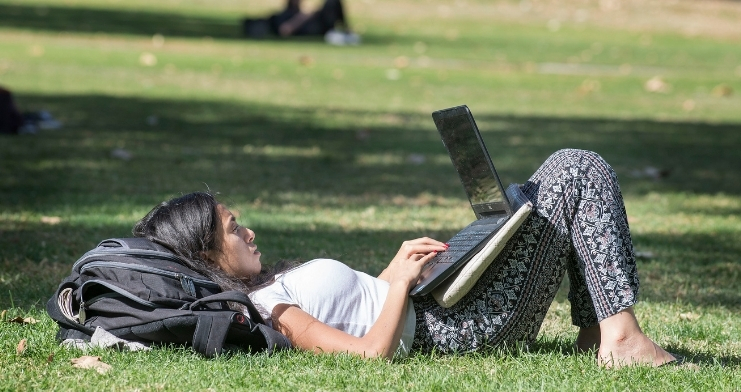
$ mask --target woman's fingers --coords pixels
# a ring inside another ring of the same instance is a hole
[[[423,265],[438,253],[447,249],[447,245],[441,242],[427,237],[424,237],[408,241],[405,241],[402,245],[395,258],[389,263],[389,268],[408,268],[407,263],[414,264],[413,269],[419,274]]]
[[[424,265],[428,263],[438,252],[432,252],[427,254],[419,254],[415,255],[414,262],[413,260],[415,271],[415,281],[417,280],[422,272]]]
[[[443,242],[438,244],[407,244],[402,247],[402,252],[408,257],[414,254],[428,254],[431,252],[435,252],[444,251],[447,247]]]
[[[410,240],[405,242],[405,244],[414,244],[412,245],[420,244],[437,245],[442,246],[446,245],[444,243],[430,238],[428,237],[422,237],[416,239]]]
[[[420,253],[417,253],[411,256],[410,259],[421,264],[425,264],[426,263],[435,256],[438,252],[435,251],[424,254]]]
[[[433,252],[431,253],[424,254],[422,253],[416,253],[410,256],[410,259],[414,261],[419,261],[422,259],[431,255],[434,256],[435,253]]]

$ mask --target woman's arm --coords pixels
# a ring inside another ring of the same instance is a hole
[[[360,355],[365,358],[372,358],[381,356],[390,359],[397,349],[403,328],[408,302],[408,289],[399,283],[390,287],[389,293],[380,315],[369,332],[361,338],[356,337],[329,326],[323,323],[296,306],[281,304],[275,307],[273,319],[276,329],[288,337],[294,347],[318,353],[346,352]]]
[[[408,303],[408,294],[413,284],[417,282],[422,266],[439,251],[446,249],[444,244],[428,238],[422,238],[404,243],[397,255],[384,272],[390,281],[389,292],[378,318],[366,335],[360,338],[351,335],[327,325],[295,306],[280,304],[273,309],[273,319],[275,328],[289,338],[295,347],[316,352],[346,352],[358,354],[366,358],[382,356],[391,359],[398,346],[404,327]]]

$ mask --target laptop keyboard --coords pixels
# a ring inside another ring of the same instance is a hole
[[[505,218],[491,219],[491,223],[482,223],[479,221],[463,229],[448,241],[449,247],[445,252],[438,253],[426,266],[427,268],[439,263],[452,263],[458,260],[478,245],[504,223]]]

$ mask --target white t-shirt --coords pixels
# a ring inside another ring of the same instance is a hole
[[[316,259],[303,264],[297,268],[276,276],[275,282],[250,294],[252,301],[268,314],[262,316],[268,321],[274,307],[279,304],[295,305],[325,324],[357,337],[362,337],[368,332],[379,316],[388,293],[389,283],[359,271],[355,271],[339,261],[328,259]],[[416,321],[412,302],[410,298],[403,331],[397,355],[407,355],[413,340]]]

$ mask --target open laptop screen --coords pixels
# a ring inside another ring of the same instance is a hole
[[[462,183],[472,205],[477,213],[496,210],[501,211],[506,209],[505,205],[507,204],[503,191],[498,179],[495,175],[488,153],[475,128],[475,124],[467,110],[460,110],[455,113],[448,112],[446,116],[435,119],[443,141],[450,154],[451,160],[459,175]]]

